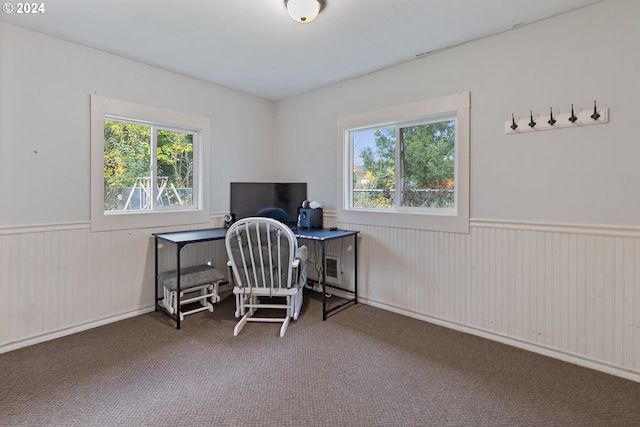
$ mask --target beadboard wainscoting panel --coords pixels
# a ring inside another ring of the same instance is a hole
[[[0,353],[153,310],[154,302],[154,240],[152,233],[205,228],[203,224],[188,227],[115,231],[91,233],[89,223],[82,223],[10,228],[0,229],[0,291],[3,296],[0,300]],[[187,245],[181,252],[182,265],[187,266],[210,261],[226,275],[226,257],[224,241]],[[163,245],[159,250],[159,272],[175,269],[175,245]],[[222,218],[212,218],[210,227],[220,226]]]
[[[565,225],[474,220],[469,234],[460,234],[341,223],[339,227],[360,230],[359,296],[363,302],[400,313],[489,338],[634,380],[640,381],[640,233],[636,228]]]
[[[359,231],[359,299],[364,303],[516,346],[640,382],[640,230],[632,228],[522,223],[481,220],[472,221],[469,234],[448,233],[339,223],[329,214],[326,224]],[[150,233],[205,228],[201,226],[91,233],[88,223],[66,224],[0,229],[0,322],[0,353],[153,310],[154,240]],[[186,246],[181,253],[183,267],[210,261],[226,274],[226,255],[221,241]],[[351,241],[341,239],[327,244],[327,253],[340,258],[341,285],[352,289],[354,278]],[[163,243],[159,249],[160,272],[175,268],[175,247]],[[222,216],[211,219],[210,227],[220,226]]]

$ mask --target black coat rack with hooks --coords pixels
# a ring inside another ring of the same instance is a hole
[[[551,106],[550,111],[550,119],[546,122],[551,126],[555,125],[556,122],[557,124],[557,120],[555,120],[553,116],[553,110]]]
[[[514,113],[511,113],[511,119],[505,122],[505,134],[513,134],[536,131],[556,129],[608,123],[609,119],[609,111],[608,107],[599,108],[595,100],[592,107],[576,110],[573,103],[567,111],[557,110],[554,114],[554,107],[549,107],[549,114],[543,116],[534,114],[532,109],[526,117],[516,119]]]

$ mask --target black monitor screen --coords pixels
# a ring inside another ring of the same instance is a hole
[[[231,182],[230,187],[230,213],[235,216],[235,220],[253,216],[262,216],[276,219],[290,226],[295,226],[297,222],[298,209],[307,197],[307,183],[275,183],[253,182]]]

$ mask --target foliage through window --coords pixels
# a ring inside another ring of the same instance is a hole
[[[92,94],[91,99],[91,231],[100,231],[171,226],[190,224],[208,224],[210,220],[210,118],[203,116],[170,110]]]
[[[107,117],[104,121],[104,211],[153,210],[171,206],[193,206],[193,132],[186,130],[176,130],[164,129],[153,124],[140,123]]]
[[[338,118],[339,149],[338,204],[337,215],[339,223],[463,233],[469,233],[470,143],[470,93],[461,91],[454,94],[350,114]]]
[[[456,121],[454,116],[433,120],[426,119],[377,127],[350,130],[352,169],[352,207],[364,209],[391,209],[414,208],[437,209],[455,209]]]

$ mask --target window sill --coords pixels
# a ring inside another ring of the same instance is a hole
[[[366,225],[397,228],[436,231],[467,234],[469,231],[469,218],[461,216],[458,214],[414,213],[398,211],[388,212],[377,210],[357,210],[343,210],[339,212],[338,217],[339,221],[343,222]]]
[[[172,226],[204,223],[210,223],[209,213],[203,210],[191,210],[189,211],[142,212],[120,213],[103,213],[102,215],[92,216],[91,221],[91,232],[95,232],[146,228]]]

